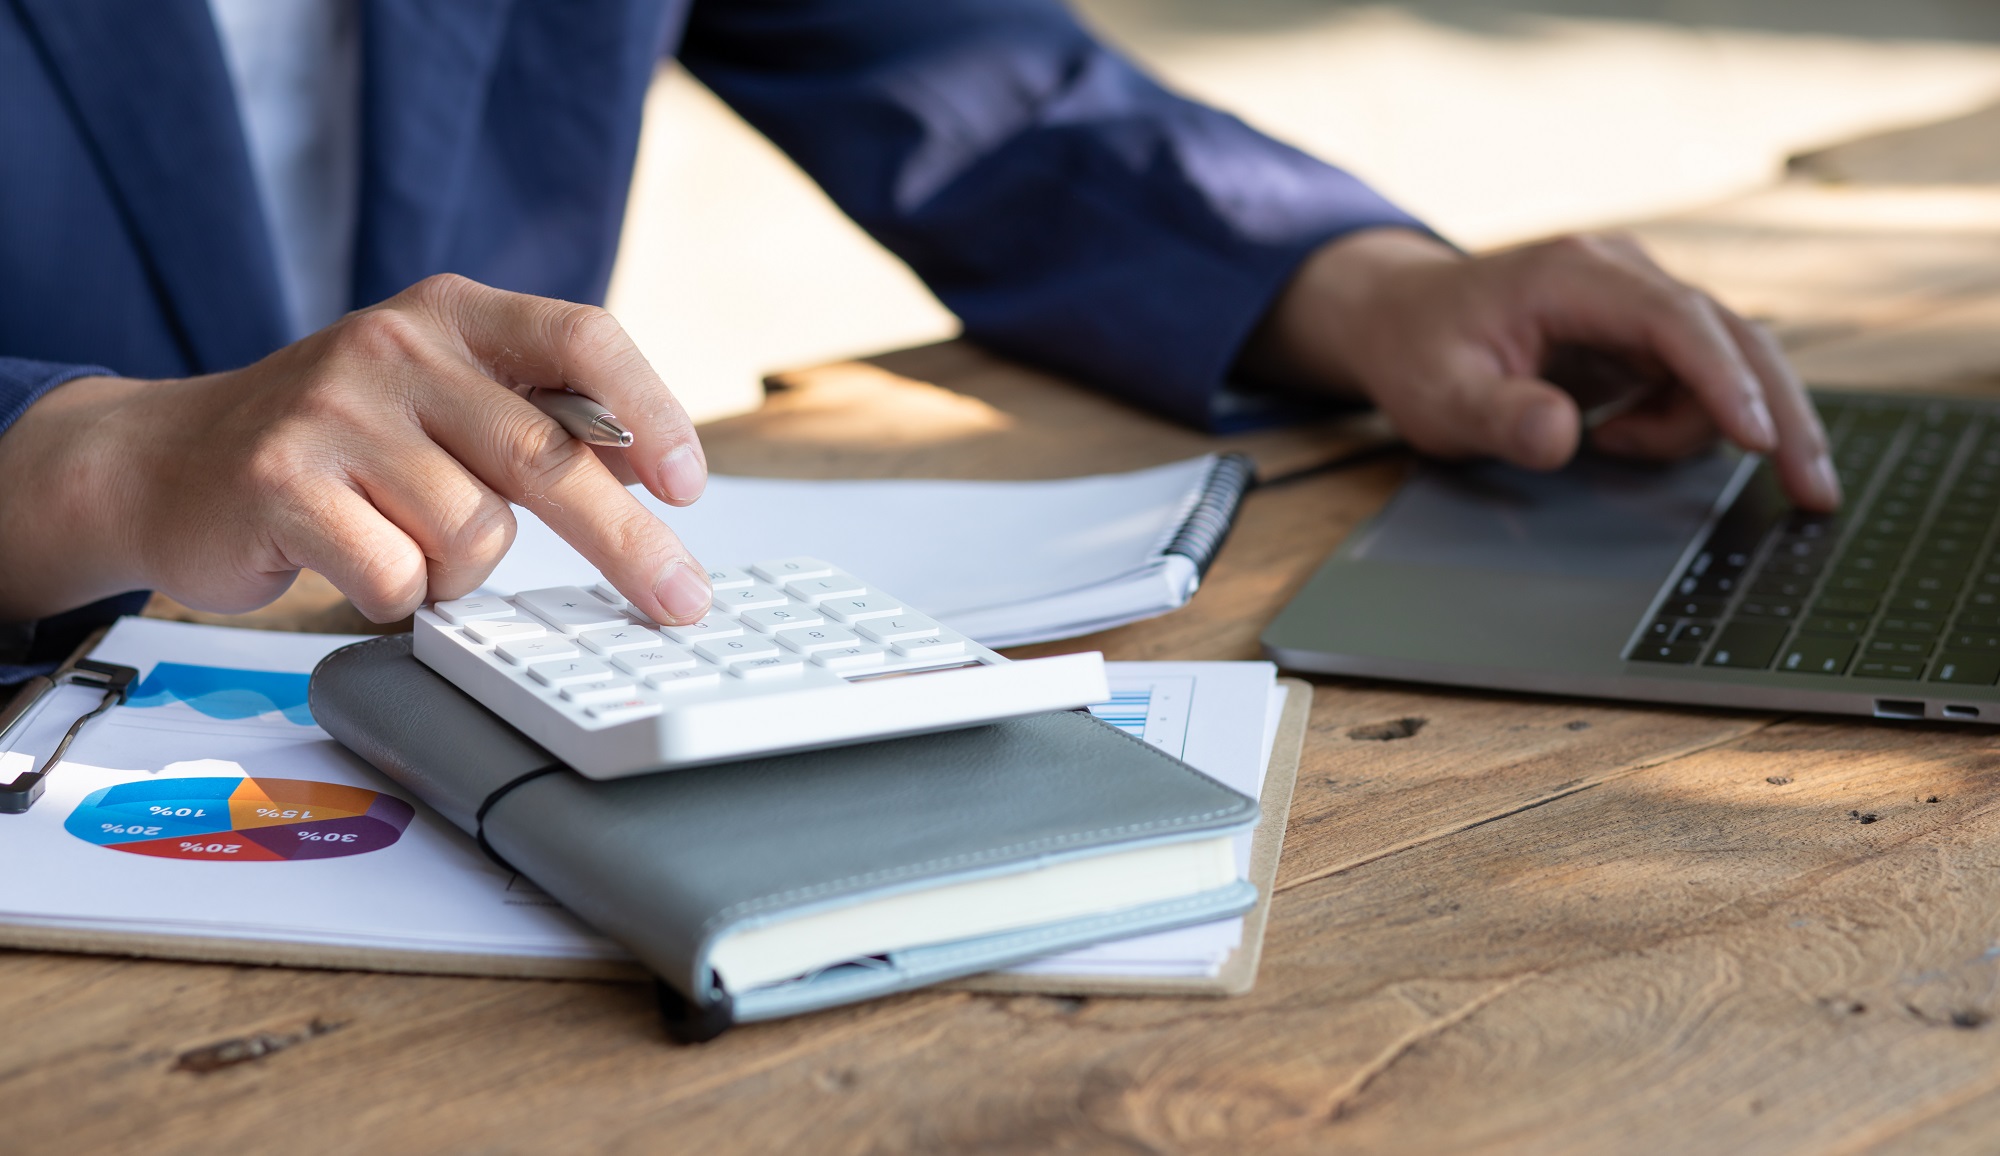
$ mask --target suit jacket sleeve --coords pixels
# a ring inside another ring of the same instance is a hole
[[[963,321],[968,336],[995,349],[1050,366],[1195,425],[1217,424],[1228,374],[1244,342],[1305,255],[1332,238],[1367,226],[1422,226],[1350,175],[1258,133],[1233,117],[1175,95],[1090,36],[1056,0],[774,0],[749,4],[708,0],[695,6],[680,57],[692,72],[802,166],[848,214],[910,265]]]
[[[145,602],[144,593],[125,595],[40,622],[0,623],[0,688],[8,687],[36,674],[48,672],[77,645],[88,631],[122,613],[137,613]],[[0,356],[0,437],[39,398],[62,383],[79,377],[109,375],[112,371],[96,366],[62,364]]]

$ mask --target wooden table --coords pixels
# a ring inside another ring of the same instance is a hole
[[[1320,680],[1257,990],[1241,1000],[1089,999],[920,993],[735,1032],[698,1049],[664,1043],[645,987],[282,970],[21,953],[0,955],[0,1149],[190,1151],[1190,1151],[1991,1151],[2000,1141],[2000,741],[1988,730],[1640,707]],[[2000,196],[1924,206],[1796,187],[1643,230],[1666,258],[1779,322],[1805,364],[1828,378],[1976,388],[2000,366]],[[1141,466],[1217,444],[956,344],[786,376],[763,413],[712,425],[703,435],[718,469],[809,475],[1047,476]],[[1257,657],[1256,633],[1324,555],[1393,489],[1403,465],[1390,460],[1257,493],[1193,604],[1169,617],[1033,652],[1099,647],[1112,659]],[[1238,440],[1272,470],[1349,449],[1372,431],[1332,425]],[[299,596],[287,620],[341,626],[340,613]]]

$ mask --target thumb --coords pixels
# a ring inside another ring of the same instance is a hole
[[[1508,377],[1493,382],[1478,400],[1484,418],[1470,428],[1485,429],[1483,451],[1513,464],[1532,470],[1553,470],[1569,462],[1579,447],[1582,419],[1574,400],[1560,388],[1538,378]]]

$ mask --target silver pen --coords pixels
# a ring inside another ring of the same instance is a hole
[[[635,436],[607,410],[591,399],[566,390],[534,389],[527,394],[528,400],[544,413],[558,421],[572,437],[591,445],[613,447],[631,447]]]

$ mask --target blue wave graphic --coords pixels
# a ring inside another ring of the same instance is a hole
[[[179,701],[212,718],[235,720],[280,711],[288,721],[304,726],[315,725],[307,705],[310,675],[163,662],[154,667],[133,691],[126,705],[145,709]]]

